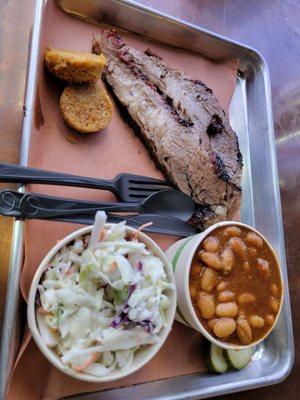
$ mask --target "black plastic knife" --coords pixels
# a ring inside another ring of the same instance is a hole
[[[153,222],[153,225],[149,226],[143,230],[147,232],[186,237],[196,234],[197,230],[187,223],[172,217],[154,214],[143,214],[126,216],[116,215],[111,213],[107,213],[108,217],[108,222],[113,223],[119,223],[125,219],[127,221],[127,225],[137,229],[142,225],[149,222]],[[26,219],[26,216],[23,215],[20,209],[20,203],[25,194],[14,190],[4,190],[0,192],[0,214],[13,217],[20,219]],[[70,214],[66,216],[54,217],[48,217],[47,220],[53,220],[74,223],[92,225],[94,221],[94,215],[78,214],[74,215]],[[48,196],[42,196],[46,198]]]
[[[113,223],[118,223],[124,220],[126,220],[127,225],[137,229],[142,225],[149,222],[153,223],[152,225],[145,228],[144,231],[155,233],[178,236],[183,237],[187,237],[196,234],[197,230],[193,227],[187,223],[175,218],[154,214],[143,214],[131,216],[119,216],[108,213],[108,222]],[[51,220],[56,220],[75,223],[92,225],[94,221],[94,217],[86,215],[69,215],[63,217],[51,218]]]

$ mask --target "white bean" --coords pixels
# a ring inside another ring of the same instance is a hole
[[[201,283],[200,281],[201,287],[201,288],[203,291],[210,292],[213,290],[216,285],[218,280],[217,275],[214,270],[213,270],[210,268],[204,268],[204,271],[201,277]]]
[[[213,236],[206,237],[203,243],[203,247],[206,251],[215,252],[219,249],[219,240],[218,238]]]
[[[217,298],[218,301],[222,303],[224,303],[229,302],[234,300],[235,296],[233,292],[229,290],[225,290],[225,291],[220,292]]]
[[[227,248],[221,253],[220,257],[222,265],[222,268],[225,275],[230,274],[228,273],[232,270],[234,263],[234,254],[232,250],[228,248]]]
[[[272,326],[274,324],[275,320],[275,318],[273,314],[267,314],[265,318],[266,322],[269,326]]]
[[[254,247],[250,247],[248,250],[250,257],[255,258],[257,258],[258,253],[258,249]]]
[[[212,320],[211,318],[208,322],[208,326],[213,332],[214,326],[218,320],[219,319],[214,318]]]
[[[271,272],[268,261],[264,259],[260,258],[257,258],[257,267],[261,273],[263,277],[267,279],[270,278],[271,274]]]
[[[279,304],[278,300],[273,297],[271,297],[269,301],[269,304],[272,311],[276,314],[278,313],[279,309]]]
[[[242,259],[245,260],[247,256],[247,248],[245,244],[241,238],[237,237],[233,237],[229,239],[228,243],[231,248],[232,248],[233,252],[237,255]]]
[[[237,300],[239,305],[245,305],[243,304],[254,302],[256,300],[255,296],[250,293],[244,293],[239,295]]]
[[[250,325],[254,328],[260,328],[264,327],[265,322],[263,318],[257,315],[250,315],[249,317],[249,321]]]
[[[279,292],[278,286],[274,283],[272,283],[270,289],[271,289],[271,293],[275,296],[277,296]]]
[[[216,270],[218,270],[222,267],[221,262],[219,257],[216,253],[205,251],[201,251],[199,255],[202,261],[208,266]]]
[[[237,315],[238,311],[238,308],[236,303],[234,302],[227,302],[225,303],[221,303],[217,305],[215,312],[217,316],[222,317],[226,317],[233,318]]]
[[[234,225],[230,226],[229,226],[224,229],[223,234],[226,238],[233,237],[237,237],[241,236],[241,229],[238,227]]]
[[[230,335],[235,331],[236,327],[236,323],[234,319],[230,318],[220,318],[214,325],[213,330],[215,335],[220,338],[224,338]]]
[[[247,261],[243,263],[243,269],[245,273],[249,273],[250,271],[250,265],[248,261]]]
[[[242,344],[248,344],[251,342],[252,338],[252,331],[250,326],[247,320],[243,318],[239,317],[236,322],[236,328],[237,334]]]
[[[219,282],[216,288],[217,291],[224,291],[227,287],[227,283],[223,281]]]
[[[210,319],[214,316],[215,310],[215,301],[214,296],[209,294],[205,292],[200,292],[198,300],[198,305],[201,315],[204,319]]]
[[[261,248],[263,245],[263,240],[259,235],[254,232],[249,232],[246,237],[246,242],[251,246],[253,246],[257,248]]]

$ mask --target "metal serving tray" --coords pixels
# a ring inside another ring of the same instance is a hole
[[[127,388],[107,390],[103,392],[73,396],[72,399],[118,399],[135,398],[140,400],[147,399],[198,399],[275,384],[286,378],[292,367],[294,356],[294,348],[283,233],[274,136],[269,75],[268,68],[262,56],[253,49],[193,25],[152,10],[129,0],[57,0],[58,4],[66,11],[78,17],[119,27],[148,37],[155,41],[200,53],[215,60],[236,57],[240,58],[239,73],[233,98],[230,107],[230,121],[239,138],[241,150],[244,156],[243,199],[241,214],[241,221],[254,226],[268,238],[278,254],[285,283],[285,298],[280,318],[274,331],[255,352],[254,361],[246,368],[240,371],[217,375],[202,373],[141,384]],[[3,326],[0,367],[0,399],[4,399],[8,380],[19,344],[21,328],[19,322],[19,279],[22,262],[23,222],[16,221],[14,226],[5,315]],[[44,0],[37,0],[32,34],[25,103],[26,109],[23,126],[20,165],[27,165],[36,89],[37,74],[44,7]]]

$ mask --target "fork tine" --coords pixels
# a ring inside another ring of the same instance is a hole
[[[143,191],[148,192],[146,191],[152,192],[156,192],[161,190],[165,190],[168,188],[165,186],[154,186],[152,187],[148,185],[135,185],[129,184],[128,188],[129,188],[130,191]]]
[[[142,185],[156,185],[165,186],[170,186],[166,181],[155,179],[150,178],[146,177],[144,178],[140,177],[142,178],[140,179],[129,178],[129,183],[133,184]]]

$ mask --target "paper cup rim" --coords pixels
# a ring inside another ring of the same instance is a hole
[[[85,235],[91,232],[93,226],[88,226],[72,232],[59,241],[56,245],[51,248],[39,265],[36,271],[30,287],[27,308],[27,314],[28,326],[31,332],[35,342],[42,353],[52,365],[65,374],[82,381],[101,383],[108,382],[123,378],[137,371],[147,364],[158,352],[165,342],[171,330],[175,316],[177,300],[176,286],[172,267],[161,248],[149,236],[142,232],[138,231],[138,238],[142,242],[146,244],[156,256],[162,260],[165,269],[168,273],[169,280],[174,286],[174,290],[170,297],[169,316],[167,324],[159,334],[159,341],[151,345],[145,349],[146,353],[144,359],[135,365],[123,370],[112,371],[113,377],[109,374],[102,377],[97,377],[87,373],[73,371],[68,367],[63,365],[58,355],[44,343],[38,328],[36,320],[36,311],[35,302],[38,285],[46,266],[53,257],[59,250],[77,237]],[[126,230],[134,234],[137,230],[129,226],[126,226]],[[105,229],[116,224],[106,223]]]

